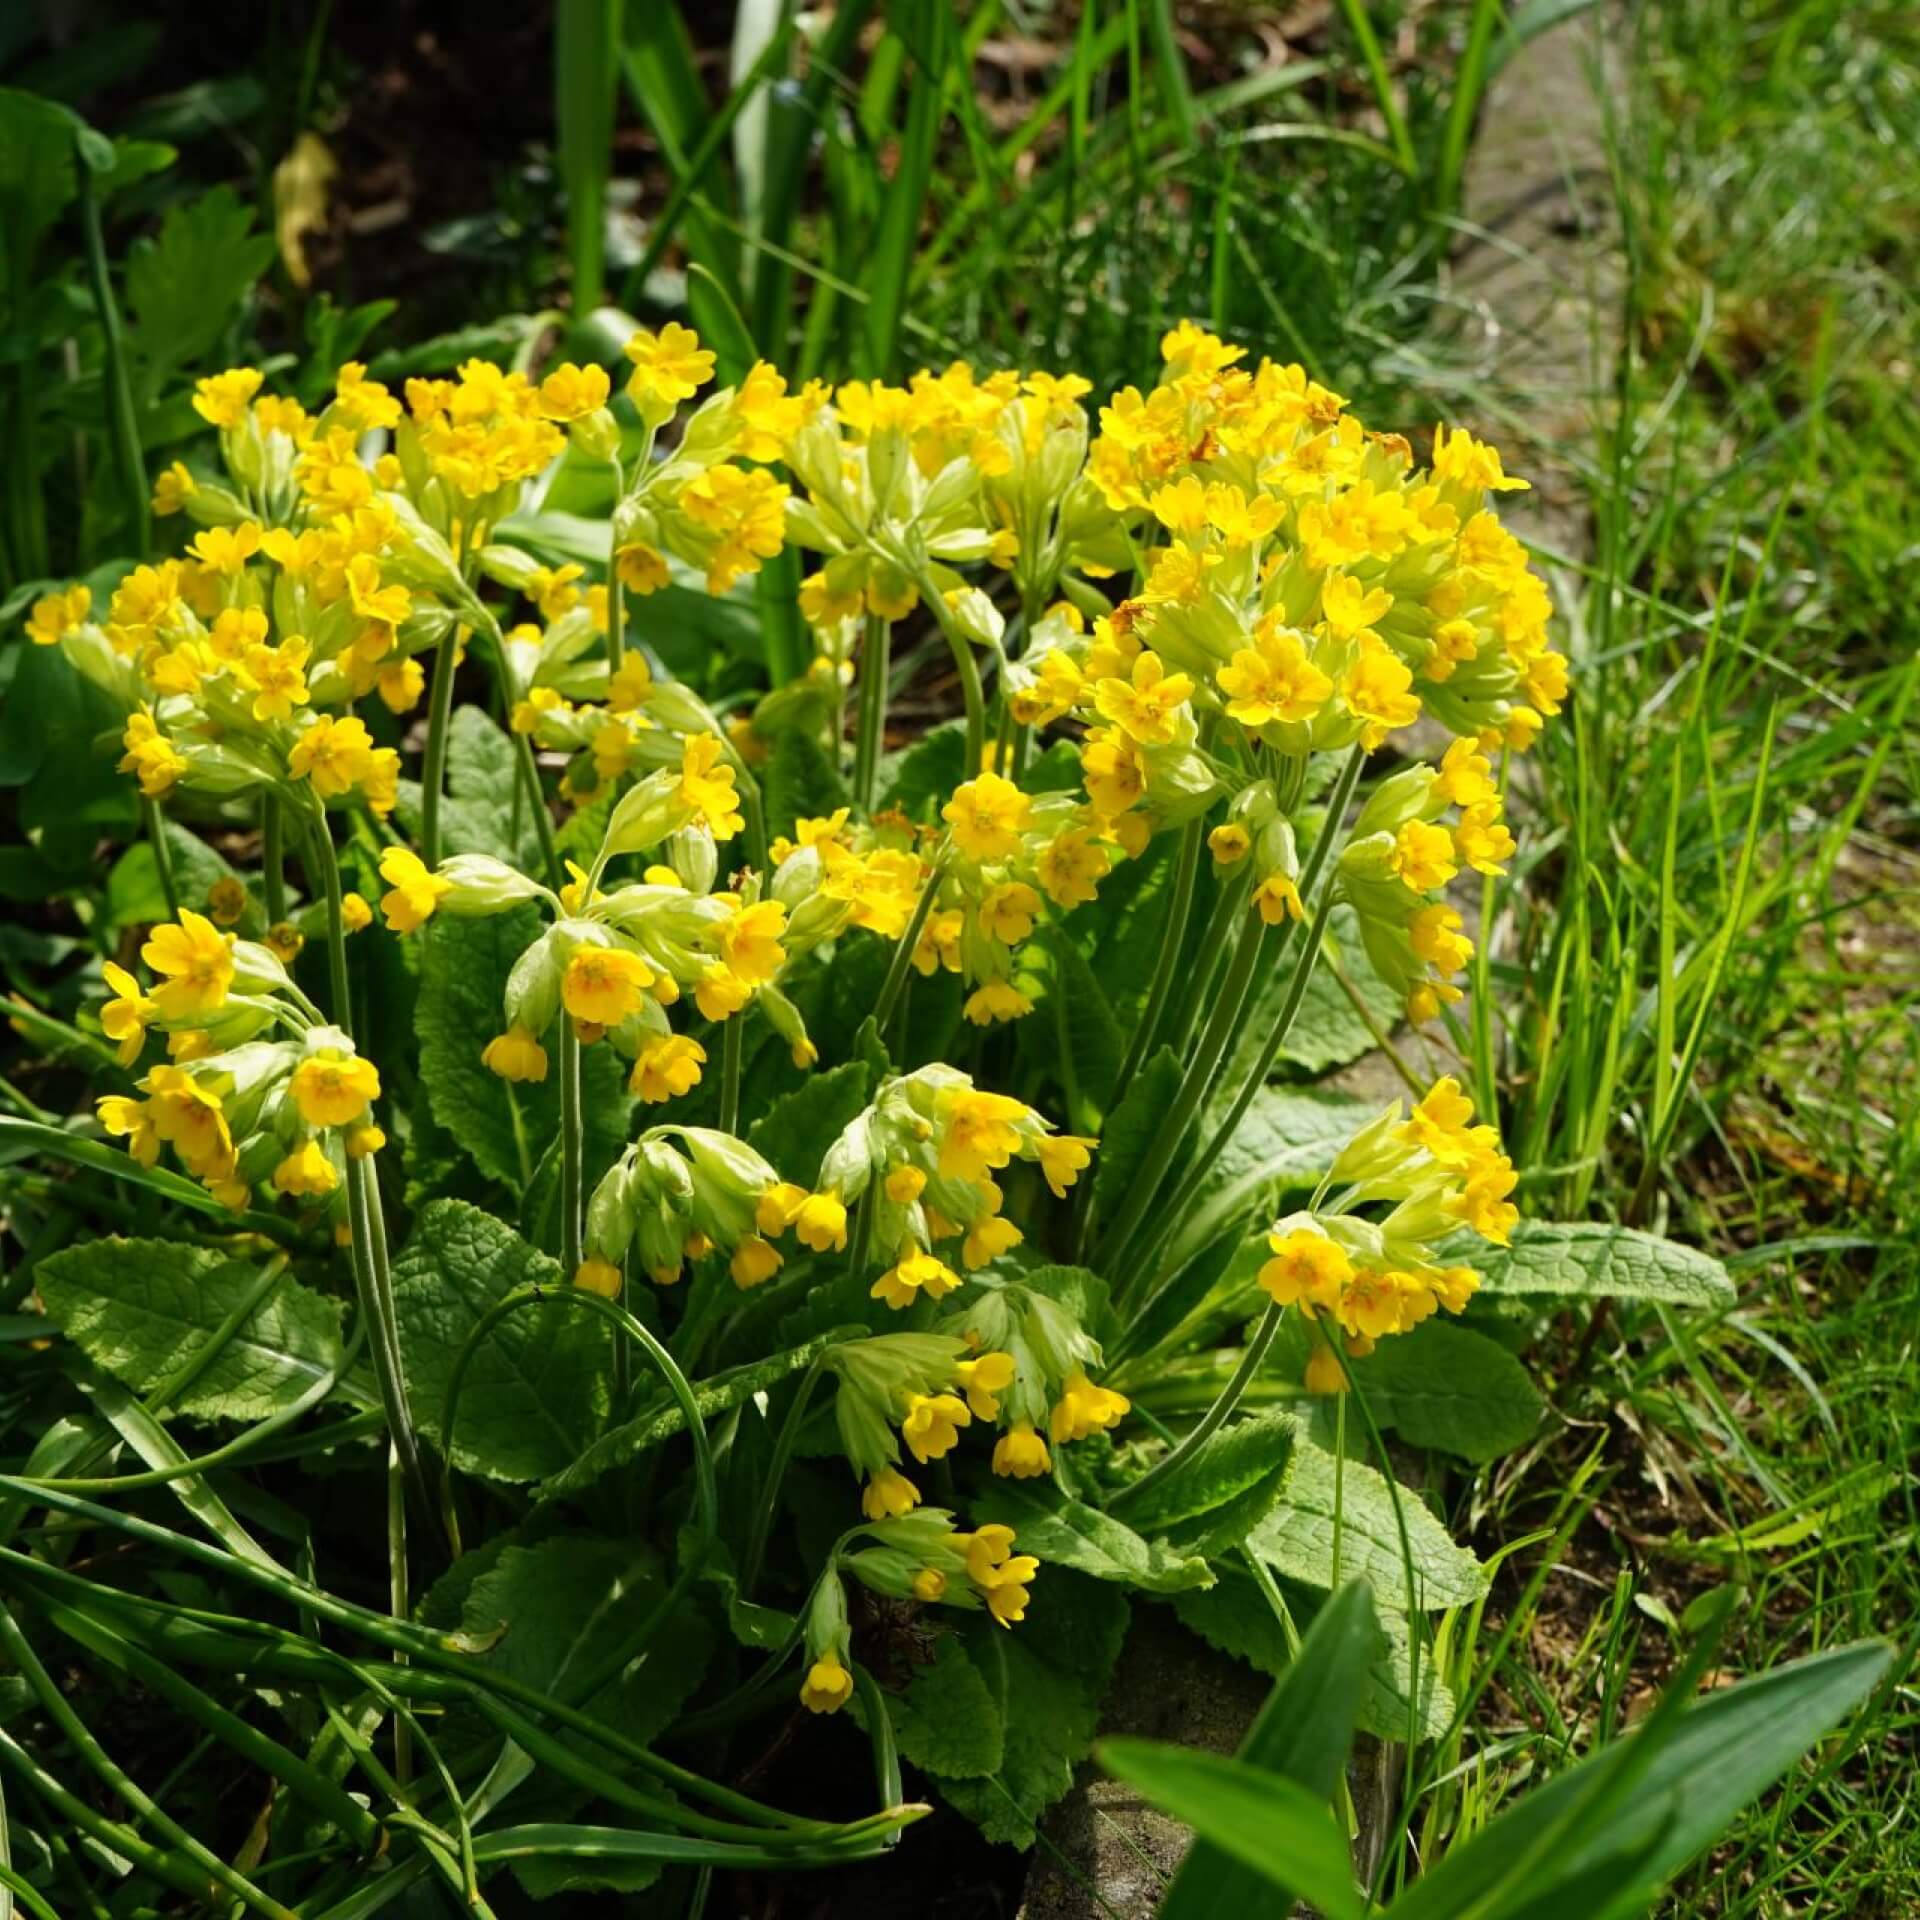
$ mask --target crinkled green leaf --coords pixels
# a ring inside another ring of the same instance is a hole
[[[99,1239],[50,1255],[36,1267],[38,1286],[49,1317],[94,1362],[136,1393],[144,1394],[180,1372],[258,1283],[258,1262],[164,1240]],[[280,1409],[338,1365],[342,1350],[339,1307],[284,1273],[192,1384],[171,1403],[175,1411],[206,1419],[260,1420]]]
[[[1340,1522],[1338,1584],[1357,1577],[1367,1579],[1380,1610],[1407,1609],[1409,1594],[1393,1495],[1385,1479],[1371,1467],[1349,1459],[1339,1474],[1337,1458],[1300,1435],[1285,1495],[1247,1543],[1277,1572],[1311,1586],[1327,1588],[1337,1585],[1333,1555],[1337,1485]],[[1479,1560],[1455,1541],[1414,1492],[1401,1487],[1397,1496],[1410,1548],[1417,1609],[1431,1610],[1469,1603],[1484,1594],[1488,1577]]]
[[[1120,1209],[1183,1078],[1181,1061],[1170,1047],[1163,1046],[1147,1061],[1116,1108],[1108,1116],[1094,1164],[1095,1196],[1102,1219],[1111,1220]],[[1162,1195],[1171,1191],[1193,1150],[1191,1132],[1186,1147],[1171,1161],[1172,1177],[1161,1186]]]
[[[1235,1422],[1208,1436],[1173,1476],[1152,1485],[1139,1499],[1126,1502],[1121,1510],[1129,1524],[1145,1534],[1166,1533],[1195,1553],[1218,1554],[1259,1523],[1280,1493],[1291,1463],[1296,1427],[1289,1414],[1275,1413]]]
[[[937,1641],[932,1661],[916,1667],[904,1691],[888,1695],[888,1707],[901,1753],[916,1766],[951,1779],[995,1774],[1003,1764],[1004,1732],[1000,1707],[959,1635],[944,1635]]]
[[[937,806],[965,779],[965,727],[956,720],[928,730],[910,747],[882,759],[877,782],[883,808],[899,808],[917,820],[934,820]]]
[[[505,1481],[528,1481],[555,1474],[578,1458],[597,1437],[611,1402],[611,1336],[605,1323],[561,1298],[521,1307],[497,1324],[475,1350],[466,1370],[451,1448],[442,1427],[448,1382],[459,1351],[486,1311],[517,1288],[533,1284],[561,1292],[567,1285],[560,1268],[492,1215],[459,1200],[429,1204],[394,1263],[393,1282],[403,1360],[417,1424],[466,1471]]]
[[[1373,1354],[1349,1363],[1376,1419],[1414,1445],[1433,1447],[1477,1463],[1492,1460],[1526,1443],[1536,1430],[1545,1402],[1522,1363],[1496,1342],[1466,1326],[1435,1319],[1423,1323],[1404,1335],[1380,1342]]]
[[[748,1143],[766,1158],[785,1179],[811,1188],[826,1150],[869,1101],[873,1082],[871,1068],[864,1062],[850,1061],[811,1077],[798,1089],[775,1100],[748,1131]]]
[[[1002,1762],[997,1772],[977,1778],[941,1779],[943,1796],[980,1826],[989,1840],[1031,1847],[1039,1817],[1072,1786],[1074,1768],[1090,1749],[1103,1698],[1126,1631],[1129,1610],[1124,1596],[1106,1585],[1052,1565],[1041,1567],[1025,1622],[1007,1631],[983,1613],[968,1616],[961,1633],[1001,1717],[1005,1730]]]
[[[1018,1537],[1017,1551],[1035,1553],[1044,1564],[1068,1567],[1100,1580],[1156,1593],[1169,1593],[1210,1585],[1214,1577],[1204,1558],[1180,1550],[1159,1539],[1148,1541],[1124,1522],[1063,1494],[1051,1483],[1035,1483],[1032,1487],[998,1482],[975,1499],[972,1510],[977,1520],[1010,1525]]]
[[[1479,1270],[1489,1291],[1499,1293],[1570,1295],[1615,1295],[1706,1308],[1731,1305],[1736,1293],[1723,1265],[1705,1253],[1646,1232],[1602,1223],[1564,1224],[1523,1220],[1514,1230],[1509,1248],[1494,1248],[1477,1241],[1459,1246],[1460,1254]]]
[[[274,235],[254,232],[255,210],[224,184],[190,200],[177,202],[168,210],[157,238],[135,243],[128,257],[125,283],[127,304],[133,319],[129,337],[143,367],[146,396],[153,399],[170,370],[200,360],[229,326],[234,309],[276,256]]]

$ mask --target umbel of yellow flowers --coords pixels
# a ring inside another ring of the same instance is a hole
[[[606,369],[567,363],[537,378],[478,360],[394,391],[351,362],[316,413],[241,366],[201,380],[193,404],[218,437],[218,467],[175,461],[156,481],[154,511],[189,523],[180,554],[132,569],[99,607],[82,584],[41,597],[26,624],[118,704],[124,770],[145,796],[263,797],[323,835],[330,812],[379,835],[384,936],[533,903],[542,920],[474,1054],[507,1081],[545,1080],[557,1045],[611,1048],[650,1120],[587,1201],[578,1284],[617,1294],[631,1257],[661,1286],[712,1257],[742,1291],[773,1281],[792,1256],[865,1258],[882,1333],[829,1350],[842,1451],[862,1484],[863,1545],[836,1554],[809,1605],[803,1702],[831,1711],[855,1686],[842,1574],[896,1597],[1023,1618],[1037,1565],[1001,1526],[960,1533],[908,1477],[989,1429],[994,1473],[1033,1478],[1131,1413],[1073,1312],[1020,1278],[1008,1169],[1024,1161],[1058,1197],[1087,1169],[1095,1144],[943,1063],[888,1077],[800,1189],[731,1132],[672,1123],[743,1020],[764,1020],[804,1070],[817,1056],[792,989],[797,971],[862,941],[890,948],[896,974],[958,975],[969,1022],[1017,1022],[1057,985],[1035,935],[1088,903],[1161,832],[1204,836],[1223,893],[1257,929],[1305,917],[1299,837],[1338,834],[1327,877],[1413,1020],[1442,1017],[1473,950],[1445,889],[1510,859],[1503,776],[1566,697],[1567,663],[1548,641],[1549,595],[1495,508],[1521,482],[1472,434],[1437,427],[1424,457],[1308,376],[1182,323],[1164,336],[1158,380],[1092,409],[1079,376],[948,368],[797,392],[765,362],[715,391],[716,355],[675,322],[629,340],[620,410]],[[382,1148],[380,1075],[287,972],[319,910],[266,931],[255,887],[230,879],[151,934],[139,973],[110,965],[100,1023],[137,1090],[101,1101],[100,1124],[149,1165],[165,1150],[229,1206],[319,1207],[341,1222],[346,1163]],[[1477,1282],[1456,1236],[1506,1237],[1515,1171],[1450,1079],[1361,1131],[1310,1208],[1275,1224],[1260,1286],[1313,1324],[1312,1387],[1340,1385],[1335,1337],[1352,1353],[1467,1300]],[[564,760],[563,798],[613,797],[591,862],[534,875],[472,852],[434,859],[393,832],[403,762],[395,724],[435,689],[425,759],[444,746],[450,669],[477,642],[530,780],[535,751]],[[808,555],[797,604],[817,647],[808,672],[726,724],[626,634],[627,611],[677,580],[727,594],[788,547]],[[919,818],[873,805],[893,625],[930,619],[949,646],[968,710],[963,765]],[[850,690],[858,700],[851,803],[764,839],[754,770],[789,730],[843,760]],[[514,518],[560,460],[613,469],[602,571],[518,544]],[[1393,746],[1404,764],[1372,791],[1348,834],[1307,812],[1324,759]],[[366,927],[372,908],[348,894],[338,932]],[[1430,756],[1406,745],[1422,719],[1446,737]]]

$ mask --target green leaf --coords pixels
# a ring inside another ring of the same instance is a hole
[[[1331,1599],[1313,1623],[1296,1656],[1289,1662],[1238,1751],[1240,1760],[1291,1780],[1320,1803],[1330,1800],[1339,1787],[1379,1636],[1365,1584],[1355,1581]],[[1222,1920],[1259,1911],[1265,1897],[1262,1876],[1205,1837],[1199,1838],[1181,1867],[1161,1909],[1159,1920]]]
[[[483,1173],[522,1197],[549,1142],[557,1137],[559,1120],[558,1080],[551,1073],[544,1083],[511,1083],[492,1073],[480,1060],[485,1043],[504,1025],[503,995],[512,964],[543,930],[539,909],[530,903],[483,919],[437,915],[423,933],[422,978],[416,1012],[420,1076],[436,1123],[461,1146]],[[582,1107],[591,1158],[609,1159],[625,1139],[630,1101],[617,1057],[603,1044],[582,1050]]]
[[[1358,1058],[1377,1045],[1373,1034],[1336,977],[1335,964],[1345,973],[1382,1032],[1390,1032],[1403,1016],[1401,1000],[1373,969],[1360,940],[1357,919],[1350,907],[1336,907],[1329,920],[1326,946],[1277,1058],[1316,1076]],[[1236,1089],[1252,1069],[1290,987],[1298,949],[1290,946],[1283,965],[1269,970],[1257,990],[1220,1085]]]
[[[93,1362],[136,1393],[145,1394],[193,1364],[197,1353],[255,1289],[260,1273],[254,1262],[167,1240],[100,1239],[50,1255],[38,1264],[35,1275],[48,1316]],[[219,1352],[172,1403],[173,1410],[199,1418],[256,1421],[268,1417],[338,1365],[342,1353],[339,1307],[284,1274],[237,1327]]]
[[[684,1417],[677,1402],[670,1400],[601,1435],[573,1461],[542,1483],[537,1492],[544,1501],[575,1495],[598,1478],[684,1431]],[[708,1421],[741,1405],[808,1365],[832,1340],[823,1334],[794,1347],[695,1384],[694,1400]]]
[[[1169,1243],[1161,1264],[1170,1271],[1183,1265],[1221,1233],[1264,1214],[1270,1218],[1285,1193],[1315,1185],[1356,1131],[1380,1110],[1376,1103],[1329,1091],[1268,1086],[1258,1091]],[[1225,1116],[1223,1109],[1209,1116],[1203,1134]]]
[[[1172,1603],[1183,1624],[1213,1645],[1278,1679],[1291,1670],[1294,1656],[1286,1632],[1265,1595],[1250,1576],[1223,1570],[1215,1588],[1175,1595]],[[1382,1739],[1406,1738],[1411,1665],[1407,1620],[1403,1614],[1374,1609],[1364,1683],[1355,1711],[1359,1725]],[[1419,1724],[1423,1738],[1436,1739],[1445,1733],[1455,1712],[1453,1695],[1435,1673],[1432,1660],[1423,1648],[1419,1672],[1421,1707]],[[1284,1598],[1296,1622],[1313,1623],[1332,1600],[1326,1593],[1283,1581]]]
[[[18,286],[27,287],[38,240],[75,194],[73,120],[72,113],[31,93],[0,87],[0,247]]]
[[[1335,1585],[1334,1552],[1337,1460],[1300,1434],[1288,1486],[1274,1512],[1253,1534],[1248,1545],[1276,1572],[1321,1589]],[[1340,1579],[1365,1578],[1381,1611],[1405,1610],[1410,1599],[1392,1490],[1379,1472],[1351,1459],[1338,1477],[1340,1517]],[[1458,1545],[1413,1491],[1398,1488],[1398,1504],[1406,1526],[1416,1590],[1411,1597],[1416,1609],[1431,1610],[1470,1603],[1486,1592],[1487,1573],[1475,1556]]]
[[[1035,1553],[1046,1566],[1068,1567],[1099,1580],[1163,1594],[1211,1585],[1214,1575],[1204,1559],[1171,1547],[1163,1540],[1148,1541],[1123,1522],[1062,1493],[1050,1483],[1030,1487],[997,1483],[977,1496],[972,1507],[977,1519],[1012,1526],[1018,1538],[1018,1551]]]
[[[1065,926],[1054,925],[1042,937],[1055,971],[1048,997],[1057,1035],[1059,1076],[1067,1092],[1070,1123],[1077,1129],[1097,1131],[1103,1122],[1125,1053],[1125,1039],[1105,989]]]
[[[880,764],[878,782],[882,809],[899,808],[918,821],[934,819],[936,803],[944,800],[965,777],[965,724],[955,720],[929,730],[904,751],[886,757]]]
[[[1393,1905],[1395,1920],[1443,1920],[1467,1911],[1543,1916],[1575,1911],[1611,1916],[1643,1911],[1663,1883],[1710,1843],[1796,1759],[1865,1700],[1893,1663],[1894,1650],[1883,1642],[1869,1641],[1817,1654],[1711,1694],[1653,1733],[1661,1748],[1621,1799],[1607,1806],[1603,1820],[1577,1824],[1544,1856],[1533,1857],[1525,1885],[1491,1907],[1480,1904],[1531,1850],[1529,1843],[1592,1796],[1601,1769],[1620,1763],[1620,1745],[1609,1746],[1530,1793],[1463,1846],[1454,1848]],[[1606,1859],[1638,1852],[1632,1874],[1601,1908],[1575,1908],[1566,1903],[1566,1889]]]
[[[127,304],[134,321],[129,338],[144,367],[144,398],[153,400],[168,372],[204,357],[227,328],[234,308],[276,257],[274,236],[253,233],[255,210],[224,185],[169,208],[157,238],[136,242],[129,254],[125,278]]]
[[[936,1643],[932,1662],[916,1667],[905,1691],[887,1696],[900,1753],[923,1770],[950,1778],[979,1777],[998,1773],[1004,1758],[1004,1730],[999,1706],[959,1635],[943,1635]]]
[[[845,784],[821,745],[810,731],[795,726],[782,732],[776,738],[762,784],[767,830],[772,835],[792,836],[797,818],[824,817],[848,802]]]
[[[1477,1463],[1490,1461],[1526,1443],[1536,1430],[1545,1402],[1523,1365],[1501,1345],[1470,1328],[1445,1321],[1429,1319],[1404,1336],[1380,1342],[1373,1354],[1348,1362],[1377,1420],[1414,1445],[1437,1448]]]
[[[559,1267],[487,1212],[459,1200],[442,1200],[425,1208],[392,1270],[403,1362],[417,1423],[462,1470],[509,1482],[555,1475],[581,1455],[598,1435],[611,1401],[611,1350],[606,1327],[562,1300],[533,1304],[505,1317],[482,1341],[467,1365],[452,1446],[441,1429],[449,1377],[460,1349],[484,1314],[508,1293],[530,1284],[563,1291],[567,1284]]]
[[[822,1158],[835,1139],[868,1103],[873,1083],[872,1069],[862,1061],[850,1061],[809,1078],[800,1088],[774,1101],[749,1130],[748,1143],[768,1160],[785,1179],[810,1188],[817,1177]]]
[[[1699,1251],[1639,1230],[1599,1223],[1569,1224],[1523,1221],[1515,1228],[1509,1248],[1490,1248],[1476,1241],[1470,1255],[1489,1292],[1502,1293],[1632,1297],[1708,1309],[1730,1305],[1737,1295],[1722,1263]]]
[[[1196,1834],[1255,1871],[1280,1899],[1304,1898],[1332,1920],[1360,1920],[1363,1909],[1353,1887],[1353,1871],[1345,1838],[1335,1826],[1326,1801],[1282,1774],[1235,1759],[1145,1740],[1117,1739],[1103,1742],[1098,1756],[1111,1773],[1140,1788],[1153,1803],[1195,1829]]]
[[[1095,1198],[1102,1217],[1111,1219],[1122,1204],[1183,1077],[1180,1059],[1170,1047],[1163,1046],[1149,1059],[1108,1119],[1095,1160]],[[1191,1137],[1186,1151],[1175,1156],[1162,1192],[1171,1192],[1192,1149]]]
[[[969,1616],[963,1631],[969,1656],[982,1675],[1004,1726],[1004,1755],[998,1772],[976,1779],[941,1779],[945,1798],[979,1825],[989,1840],[1027,1847],[1034,1843],[1037,1819],[1072,1786],[1074,1767],[1090,1749],[1104,1695],[1126,1631],[1129,1610],[1125,1598],[1107,1586],[1061,1568],[1042,1567],[1026,1620],[1009,1632],[983,1614]]]
[[[454,708],[448,736],[447,785],[441,808],[443,851],[448,854],[486,854],[531,873],[544,874],[544,855],[519,773],[512,740],[481,706],[461,705]],[[401,782],[397,812],[403,826],[417,839],[421,826],[420,790],[416,781]]]
[[[1210,1435],[1172,1477],[1152,1485],[1138,1500],[1126,1501],[1123,1511],[1129,1524],[1147,1534],[1170,1533],[1179,1545],[1210,1557],[1232,1546],[1263,1519],[1281,1493],[1291,1463],[1296,1426],[1288,1413],[1274,1413],[1236,1422]]]

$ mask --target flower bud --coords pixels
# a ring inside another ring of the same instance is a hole
[[[611,464],[620,451],[621,438],[618,425],[612,413],[604,406],[572,422],[568,430],[572,444],[585,458]]]
[[[510,973],[503,1001],[508,1026],[521,1028],[535,1037],[547,1030],[557,1010],[568,944],[559,927],[549,928],[519,956]]]
[[[449,884],[449,890],[441,897],[440,907],[453,915],[480,916],[493,914],[513,905],[546,894],[546,888],[495,857],[476,854],[460,854],[444,859],[437,870],[438,877]]]

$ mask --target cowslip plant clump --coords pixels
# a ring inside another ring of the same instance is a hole
[[[1245,1360],[1181,1437],[1114,1385],[1103,1350],[1172,1324],[1173,1244],[1282,1054],[1336,915],[1405,1016],[1446,1036],[1472,949],[1447,887],[1511,859],[1503,780],[1566,694],[1545,588],[1495,510],[1515,481],[1484,442],[1440,428],[1424,458],[1312,379],[1183,324],[1165,336],[1160,383],[1090,409],[1083,379],[968,368],[799,391],[763,362],[715,392],[716,354],[677,323],[633,334],[622,403],[602,367],[567,364],[538,379],[479,360],[395,391],[351,364],[316,414],[240,367],[201,380],[193,403],[218,436],[218,466],[168,468],[153,509],[192,528],[177,556],[133,567],[98,608],[82,586],[40,599],[28,627],[110,697],[164,863],[166,809],[259,826],[258,870],[179,901],[97,1008],[128,1084],[99,1095],[98,1124],[144,1166],[173,1165],[240,1224],[266,1213],[337,1242],[348,1264],[416,1542],[452,1511],[438,1463],[464,1467],[453,1405],[424,1405],[386,1230],[398,1206],[431,1238],[437,1162],[458,1149],[416,1104],[427,1063],[371,1049],[367,981],[430,971],[444,929],[486,922],[512,943],[496,1005],[457,1045],[520,1115],[555,1082],[554,1139],[533,1141],[562,1288],[504,1292],[461,1356],[477,1360],[519,1311],[604,1319],[621,1354],[606,1420],[623,1432],[654,1404],[624,1371],[636,1351],[690,1424],[742,1407],[725,1383],[789,1392],[733,1537],[680,1538],[686,1583],[727,1561],[734,1631],[798,1674],[807,1709],[845,1706],[862,1672],[849,1581],[894,1608],[968,1611],[1009,1629],[1044,1613],[1049,1557],[1094,1577],[1074,1515],[1153,1512],[1235,1413],[1290,1312],[1306,1395],[1341,1394],[1353,1362],[1475,1295],[1474,1248],[1509,1240],[1516,1172],[1452,1076],[1372,1120],[1326,1159],[1306,1207],[1257,1219]],[[815,659],[795,681],[729,707],[662,665],[658,608],[735,589],[789,556]],[[1121,897],[1140,976],[1122,1052],[1097,1094],[1035,1068],[1034,1034],[1085,1011],[1063,952]],[[789,1467],[830,1455],[852,1475],[842,1534],[781,1585],[806,1597],[777,1632],[754,1604]],[[533,834],[526,851],[477,844],[447,778],[463,688],[501,720],[494,805]],[[908,756],[890,750],[897,661],[924,631],[950,664],[960,715]],[[560,468],[598,484],[604,512],[571,518],[574,559],[544,543],[540,498]],[[944,989],[959,1009],[929,1056],[919,1014]],[[854,980],[860,1018],[820,1038],[840,978]],[[1125,1174],[1092,1188],[1123,1114]],[[775,774],[797,763],[818,776],[803,801]]]

